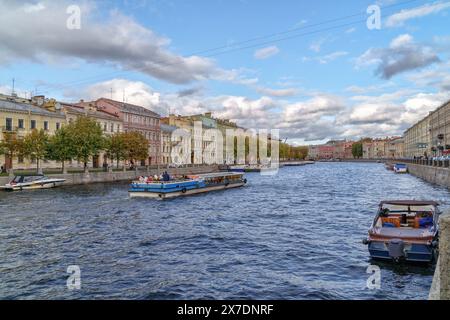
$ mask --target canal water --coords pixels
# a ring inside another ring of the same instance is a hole
[[[100,299],[104,298],[149,299],[427,299],[434,268],[423,266],[396,266],[371,262],[366,247],[361,243],[377,209],[378,202],[383,199],[431,199],[447,201],[449,197],[447,189],[432,185],[410,175],[397,175],[384,169],[383,164],[367,163],[318,163],[311,166],[282,168],[276,176],[248,175],[249,184],[244,188],[166,201],[128,199],[126,183],[66,187],[52,190],[16,193],[0,193],[0,299]],[[78,265],[81,271],[81,290],[68,290],[66,284],[69,265]],[[370,263],[379,265],[381,272],[381,288],[375,290],[366,288]]]

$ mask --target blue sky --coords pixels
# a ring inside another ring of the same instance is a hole
[[[63,100],[94,99],[104,96],[127,101],[145,106],[163,114],[170,112],[184,114],[212,111],[217,116],[230,118],[245,126],[255,128],[280,128],[283,136],[298,144],[316,143],[336,138],[353,139],[365,136],[381,136],[399,135],[409,126],[450,98],[449,56],[450,36],[448,25],[449,1],[326,1],[219,0],[161,1],[154,0],[92,1],[22,1],[0,0],[0,92],[10,93],[13,77],[17,94],[24,96],[33,91]],[[72,31],[67,28],[67,7],[75,3],[81,9],[81,29]],[[374,4],[381,8],[381,30],[369,30],[366,25],[368,6]],[[223,49],[206,51],[218,47]]]

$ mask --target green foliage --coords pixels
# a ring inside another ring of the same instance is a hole
[[[18,155],[21,155],[23,152],[23,138],[18,137],[17,134],[13,133],[3,133],[3,139],[0,143],[0,154],[8,155],[7,156],[11,159]]]
[[[74,149],[75,158],[80,161],[84,163],[84,167],[87,168],[87,164],[90,158],[91,157],[97,155],[103,149],[105,144],[105,140],[103,136],[103,131],[100,125],[93,119],[84,116],[77,119],[77,120],[71,123],[67,127],[68,133],[72,140]]]
[[[129,160],[133,162],[147,159],[149,155],[148,150],[148,141],[142,133],[138,132],[126,132],[122,133],[123,137],[124,151],[124,158]]]
[[[299,146],[295,147],[285,143],[280,143],[280,159],[297,160],[304,160],[308,156],[309,148],[306,146]]]
[[[117,169],[119,166],[119,162],[126,159],[127,155],[125,141],[125,134],[123,133],[115,133],[114,135],[110,136],[105,139],[105,149],[107,156],[111,159],[116,160],[117,164]]]
[[[39,130],[34,129],[24,137],[23,142],[23,150],[22,155],[32,160],[36,160],[37,170],[39,170],[40,165],[40,161],[45,158],[47,153],[49,140],[49,136],[43,129]]]
[[[47,155],[48,159],[58,161],[62,163],[62,168],[64,172],[65,161],[69,161],[76,157],[75,145],[72,137],[71,132],[68,127],[63,127],[56,131],[54,135],[50,137],[49,142],[47,148]]]
[[[363,156],[363,143],[361,142],[357,142],[352,145],[352,154],[354,158],[362,158]]]

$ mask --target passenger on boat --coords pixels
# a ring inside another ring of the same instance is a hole
[[[167,171],[165,171],[162,176],[163,179],[162,180],[166,182],[170,181],[171,179],[171,178]]]

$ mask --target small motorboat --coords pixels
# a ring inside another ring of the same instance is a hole
[[[384,201],[380,203],[378,212],[368,233],[368,238],[363,240],[363,243],[367,245],[371,258],[376,259],[388,260],[398,262],[403,260],[409,262],[424,262],[428,263],[433,261],[437,258],[438,252],[438,220],[441,213],[438,202],[432,201],[398,200],[394,201]]]
[[[0,186],[0,189],[7,191],[18,191],[40,189],[44,189],[53,188],[61,185],[67,180],[63,179],[57,179],[49,178],[43,175],[19,175],[14,177],[14,179],[4,186]]]
[[[386,169],[392,171],[394,171],[394,164],[390,163],[386,163],[385,166]]]
[[[187,176],[182,179],[170,179],[167,181],[153,181],[148,178],[141,177],[138,181],[133,181],[130,186],[129,193],[130,198],[141,197],[153,198],[161,200],[213,191],[235,188],[244,186],[248,181],[243,177],[244,173],[234,172],[221,172],[219,173],[204,174]]]
[[[408,169],[406,164],[400,163],[396,163],[398,164],[394,164],[393,169],[395,173],[408,173]]]

